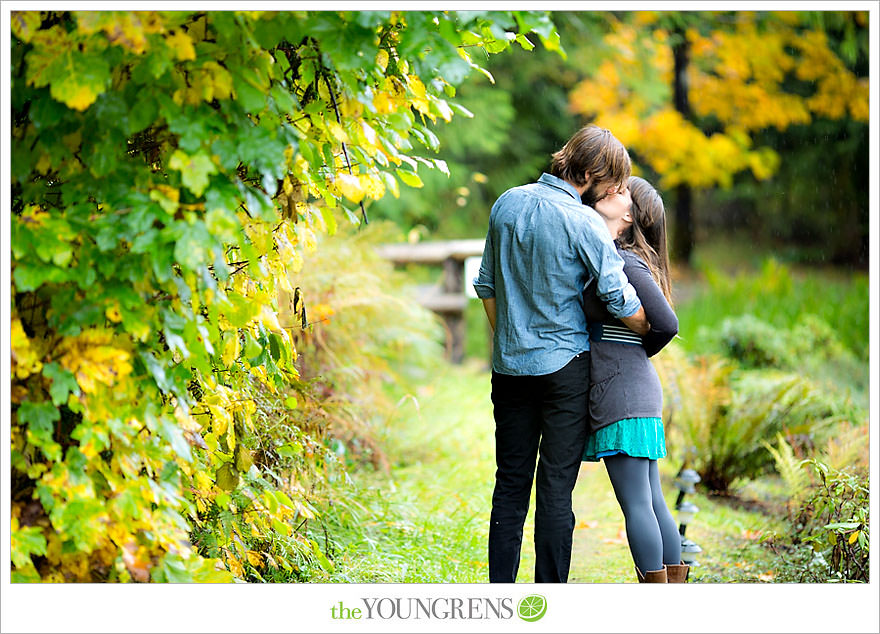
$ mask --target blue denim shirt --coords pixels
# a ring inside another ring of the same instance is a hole
[[[513,188],[503,193],[493,206],[479,274],[472,282],[479,298],[496,298],[496,326],[494,334],[493,368],[497,373],[513,375],[545,375],[561,369],[576,355],[589,349],[589,336],[582,301],[584,287],[591,277],[596,277],[598,294],[614,317],[629,317],[642,306],[623,271],[623,263],[603,219],[591,207],[583,205],[576,188],[562,179],[544,172],[538,182]]]

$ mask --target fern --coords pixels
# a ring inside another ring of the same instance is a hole
[[[778,433],[776,437],[778,449],[765,440],[760,441],[774,459],[776,469],[786,486],[791,496],[790,505],[799,505],[806,494],[811,484],[809,474],[805,467],[806,461],[797,457],[791,444],[787,441],[782,433]]]

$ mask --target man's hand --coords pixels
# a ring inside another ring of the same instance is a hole
[[[650,329],[650,325],[646,317],[643,307],[640,307],[638,311],[631,316],[627,317],[621,317],[620,320],[629,328],[637,334],[641,336],[645,335]]]
[[[493,296],[492,298],[484,299],[482,300],[484,307],[486,313],[491,327],[494,334],[496,322],[496,300]],[[643,316],[644,314],[643,310],[642,312]]]

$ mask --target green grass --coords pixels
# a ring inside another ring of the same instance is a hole
[[[451,367],[443,365],[431,382],[400,401],[396,415],[380,440],[392,463],[390,474],[372,470],[362,470],[354,473],[363,514],[336,539],[346,545],[331,581],[364,582],[479,582],[488,580],[485,550],[488,531],[488,514],[494,468],[494,449],[488,374],[472,369]]]
[[[486,549],[494,472],[494,426],[489,398],[489,375],[479,361],[459,367],[443,366],[428,384],[400,402],[397,412],[381,439],[392,465],[389,473],[364,468],[354,471],[355,500],[335,512],[331,533],[337,545],[335,571],[325,580],[335,582],[487,582]],[[759,544],[759,536],[769,531],[784,531],[780,520],[695,493],[690,499],[701,508],[687,534],[704,549],[691,576],[691,581],[729,582],[772,581],[776,561],[769,550]],[[570,581],[590,583],[635,582],[633,566],[623,531],[623,519],[602,464],[583,464],[572,504],[577,515]],[[533,502],[526,527],[518,582],[533,581]],[[679,465],[672,458],[660,462],[667,500],[672,508],[677,491],[671,483]],[[760,485],[748,493],[755,496],[763,490]]]

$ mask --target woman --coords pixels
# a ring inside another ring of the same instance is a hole
[[[666,455],[662,413],[662,390],[658,376],[649,358],[658,352],[678,333],[678,321],[670,305],[670,287],[664,204],[656,190],[644,179],[632,176],[625,191],[596,202],[594,208],[604,218],[624,260],[624,271],[638,294],[651,326],[650,332],[641,338],[610,315],[597,295],[594,282],[587,286],[584,296],[584,307],[590,327],[591,354],[590,419],[591,428],[583,457],[585,461],[604,460],[614,491],[624,513],[627,537],[639,582],[686,582],[688,567],[680,561],[680,535],[661,492],[657,460]]]

